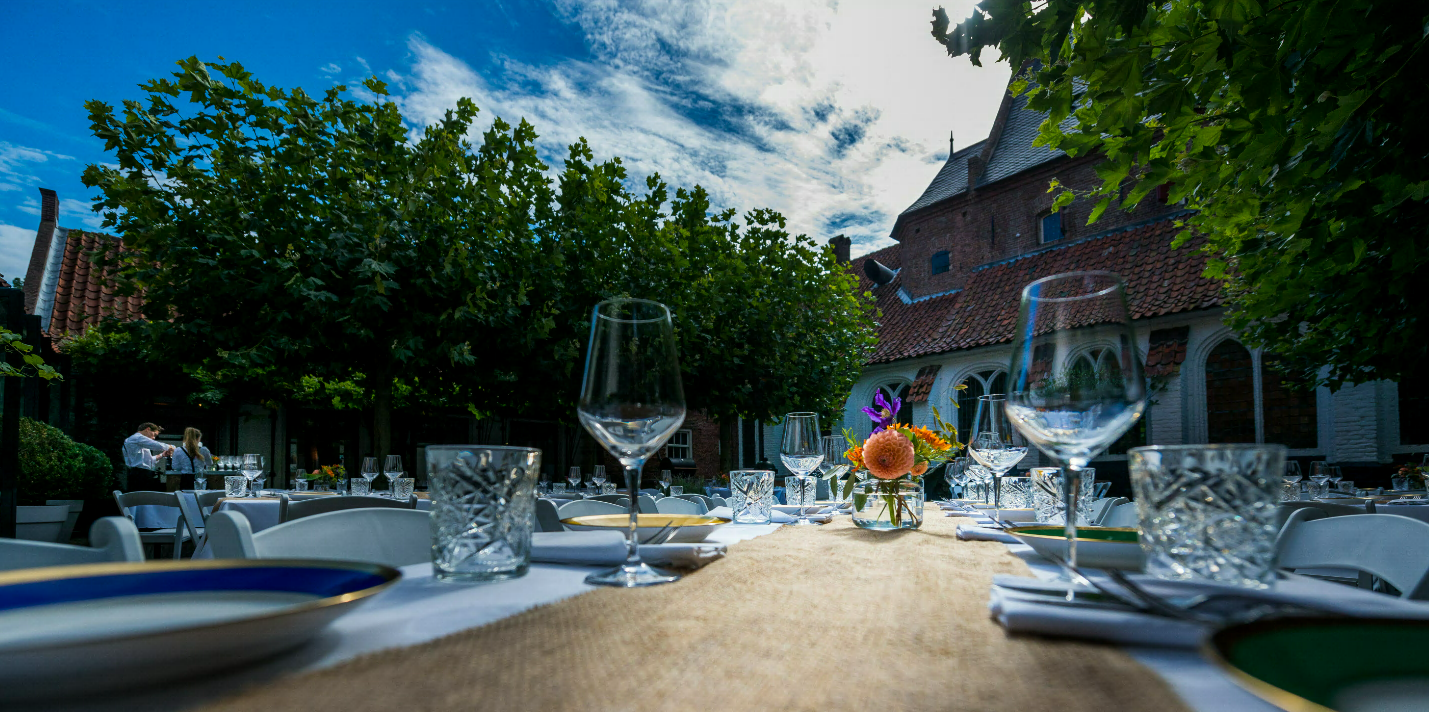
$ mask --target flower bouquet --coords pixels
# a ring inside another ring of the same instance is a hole
[[[337,465],[323,466],[306,476],[306,478],[314,489],[321,487],[329,487],[336,488],[339,483],[345,478],[345,469],[341,464]]]
[[[1405,464],[1392,476],[1392,488],[1399,491],[1422,488],[1429,477],[1425,467]]]
[[[921,477],[930,467],[951,458],[962,445],[957,440],[957,427],[943,421],[937,409],[933,408],[935,429],[896,423],[902,402],[896,397],[890,405],[881,392],[874,397],[877,408],[867,407],[863,409],[875,425],[872,435],[860,444],[850,431],[844,432],[851,448],[844,454],[856,470],[869,476],[849,478],[844,496],[852,502],[854,523],[859,527],[871,529],[903,529],[920,527],[922,521],[923,487]]]

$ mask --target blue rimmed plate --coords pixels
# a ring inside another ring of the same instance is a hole
[[[352,562],[304,560],[215,560],[80,565],[0,572],[0,701],[80,695],[127,687],[139,687],[174,678],[211,671],[278,653],[305,643],[336,618],[397,581],[402,574],[390,567]]]

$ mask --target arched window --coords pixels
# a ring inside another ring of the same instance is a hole
[[[1288,379],[1274,366],[1280,361],[1276,355],[1266,354],[1262,356],[1262,390],[1264,433],[1264,442],[1281,444],[1293,449],[1308,449],[1318,447],[1316,393],[1312,390],[1308,390]]]
[[[1239,343],[1231,339],[1226,339],[1216,346],[1209,355],[1206,366],[1206,405],[1209,443],[1256,443],[1253,361],[1249,351]]]
[[[911,384],[901,381],[880,385],[875,392],[881,392],[891,405],[893,399],[897,398],[903,401],[896,420],[899,424],[913,425],[913,404],[907,401]],[[878,409],[876,399],[870,398],[869,406]]]
[[[956,423],[961,438],[967,438],[972,430],[976,414],[977,400],[981,395],[996,394],[1006,394],[1007,372],[1000,370],[989,370],[968,375],[961,383],[967,388],[953,391],[957,407]]]
[[[1119,381],[1121,374],[1121,367],[1116,351],[1106,347],[1096,347],[1078,356],[1069,373],[1069,378],[1075,384],[1079,382],[1087,389],[1095,389],[1106,383]],[[1131,448],[1147,444],[1147,429],[1146,418],[1137,419],[1135,424],[1105,451],[1105,455],[1124,455]]]

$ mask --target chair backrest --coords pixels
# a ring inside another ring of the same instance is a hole
[[[30,541],[39,541],[51,543],[61,543],[60,538],[69,515],[69,505],[41,505],[37,506],[16,506],[17,525],[15,538]]]
[[[1316,501],[1299,501],[1281,502],[1278,506],[1276,515],[1278,524],[1283,528],[1293,512],[1308,508],[1319,510],[1327,516],[1339,516],[1369,514],[1377,513],[1373,500],[1367,500],[1362,504],[1338,504]]]
[[[1096,500],[1090,503],[1088,510],[1088,518],[1094,525],[1101,526],[1103,521],[1112,510],[1116,506],[1127,503],[1129,500],[1123,497],[1116,497],[1112,498],[1104,498]]]
[[[662,514],[691,514],[696,515],[705,514],[708,510],[702,503],[679,497],[667,497],[656,502],[658,512]]]
[[[708,496],[697,494],[682,494],[677,497],[701,504],[705,508],[704,512],[698,512],[702,514],[706,512],[712,507],[712,502]]]
[[[1279,529],[1277,536],[1277,549],[1279,545],[1279,541],[1285,537],[1287,532],[1301,522],[1324,518],[1328,516],[1324,511],[1313,507],[1304,507],[1289,510],[1289,515]]]
[[[711,510],[717,507],[729,506],[727,500],[723,497],[716,495],[714,495],[709,497],[711,504],[709,508]]]
[[[658,513],[657,502],[657,498],[643,494],[638,497],[637,502],[638,513],[645,514],[651,514]]]
[[[208,545],[216,558],[268,559],[275,558],[299,558],[372,562],[397,567],[431,561],[431,521],[429,512],[403,509],[365,507],[316,514],[273,526],[255,534],[247,518],[238,511],[216,511],[208,520]]]
[[[106,517],[96,520],[91,527],[89,535],[91,546],[87,547],[45,542],[0,538],[0,571],[51,566],[122,561],[144,561],[143,545],[138,531],[132,521],[122,517]]]
[[[199,506],[201,515],[206,520],[210,513],[212,508],[216,505],[218,501],[226,496],[225,490],[216,490],[214,491],[208,491],[195,494],[195,498]]]
[[[279,494],[279,522],[282,523],[317,514],[354,509],[367,508],[416,509],[416,498],[414,494],[406,500],[395,500],[387,498],[368,496],[323,496],[297,501],[290,500],[287,494]]]
[[[605,502],[619,505],[625,507],[628,502],[628,495],[622,494],[604,494],[591,497],[590,500]]]
[[[178,494],[174,492],[138,491],[125,493],[118,490],[113,491],[116,502],[125,516],[132,520],[133,515],[129,508],[137,506],[164,506],[181,508]]]
[[[1111,527],[1125,527],[1134,528],[1139,526],[1139,519],[1136,505],[1133,501],[1112,506],[1103,519],[1102,526]]]
[[[537,531],[548,532],[560,532],[565,530],[561,523],[556,503],[547,499],[537,499],[535,509]]]
[[[182,514],[182,520],[186,525],[191,539],[194,543],[195,551],[202,547],[202,536],[201,529],[205,526],[206,518],[203,514],[201,505],[196,497],[186,496],[181,493],[178,498]]]
[[[623,514],[628,513],[628,509],[624,506],[593,500],[578,500],[563,504],[558,507],[558,516],[559,520],[569,519],[574,517],[607,514]]]
[[[1359,516],[1334,516],[1299,522],[1285,532],[1277,544],[1277,565],[1289,569],[1320,568],[1344,568],[1364,572],[1378,577],[1401,591],[1405,599],[1429,600],[1429,523],[1390,514],[1367,514]]]

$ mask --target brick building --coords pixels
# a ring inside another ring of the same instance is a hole
[[[1094,463],[1100,474],[1124,487],[1126,448],[1139,444],[1226,442],[1276,442],[1288,445],[1293,458],[1326,459],[1346,466],[1346,479],[1387,480],[1388,465],[1429,449],[1429,428],[1423,415],[1425,389],[1381,381],[1347,387],[1336,393],[1291,389],[1269,365],[1274,356],[1243,346],[1224,324],[1218,284],[1201,276],[1205,263],[1194,242],[1179,249],[1170,248],[1183,207],[1167,203],[1164,188],[1128,212],[1114,204],[1095,225],[1086,225],[1093,201],[1080,199],[1055,214],[1047,188],[1052,178],[1079,192],[1096,184],[1095,157],[1074,158],[1032,143],[1045,116],[1025,108],[1026,99],[1005,95],[988,139],[953,151],[925,191],[898,218],[890,234],[897,244],[852,260],[851,266],[876,297],[881,311],[878,345],[847,403],[842,424],[866,435],[872,427],[861,411],[879,389],[903,398],[910,422],[928,424],[933,405],[949,419],[953,400],[965,405],[983,393],[1004,391],[1021,287],[1039,278],[1073,270],[1111,270],[1126,279],[1141,350],[1156,394],[1143,422]],[[957,410],[960,429],[970,428],[974,408]],[[1020,466],[1046,464],[1046,457],[1034,452]]]

